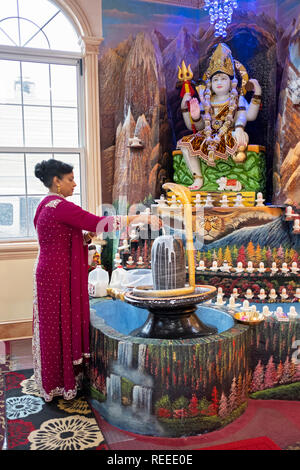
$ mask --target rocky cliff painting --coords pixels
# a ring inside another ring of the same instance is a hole
[[[195,81],[201,79],[212,49],[219,41],[209,23],[208,13],[202,9],[135,0],[102,0],[104,41],[99,56],[101,138],[103,202],[117,204],[119,197],[126,197],[128,205],[141,202],[146,205],[160,195],[163,182],[172,180],[173,172],[172,152],[176,147],[177,140],[187,133],[180,110],[180,89],[177,82],[177,72],[182,60],[191,65]],[[297,178],[299,170],[299,103],[299,25],[299,4],[296,0],[248,2],[241,0],[236,10],[225,41],[231,49],[235,58],[242,62],[251,77],[258,79],[262,88],[263,100],[258,119],[246,127],[251,143],[266,146],[267,191],[266,198],[271,203],[273,195],[273,180],[277,203],[289,198],[297,200]]]

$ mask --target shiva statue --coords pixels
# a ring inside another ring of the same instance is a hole
[[[192,190],[199,190],[203,184],[203,178],[199,158],[210,167],[215,167],[218,159],[226,160],[231,156],[236,163],[243,162],[246,157],[244,151],[247,147],[249,138],[244,129],[248,121],[254,121],[259,113],[261,98],[261,87],[256,79],[248,79],[247,71],[241,63],[233,59],[231,51],[228,46],[223,43],[219,43],[210,58],[208,67],[203,77],[204,85],[196,87],[200,100],[193,96],[194,91],[190,85],[190,81],[193,75],[190,67],[186,68],[184,61],[179,69],[178,78],[183,82],[181,109],[186,127],[194,133],[185,136],[177,142],[177,148],[181,150],[185,161],[194,178],[194,183],[188,188]],[[243,97],[248,89],[254,92],[250,103]]]

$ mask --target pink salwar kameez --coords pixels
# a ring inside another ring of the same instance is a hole
[[[68,201],[62,196],[50,194],[43,199],[37,209],[34,222],[37,231],[39,246],[39,254],[36,264],[34,280],[33,343],[34,377],[42,397],[47,401],[51,401],[53,397],[59,395],[67,399],[75,398],[78,387],[78,378],[75,371],[77,365],[90,356],[89,345],[89,321],[88,266],[87,261],[88,247],[84,245],[82,229],[93,232],[114,231],[116,219],[112,217],[98,217],[83,210],[78,206]]]

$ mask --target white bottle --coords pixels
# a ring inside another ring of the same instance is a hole
[[[127,272],[122,266],[118,266],[112,273],[111,280],[109,286],[111,288],[123,289],[123,285],[126,280]]]
[[[105,297],[107,294],[107,289],[109,281],[109,277],[108,272],[103,269],[99,264],[94,270],[89,273],[88,280],[88,291],[90,296],[95,297]]]

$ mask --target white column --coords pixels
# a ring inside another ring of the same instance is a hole
[[[100,139],[99,93],[98,64],[99,45],[104,38],[90,37],[83,37],[84,47],[84,67],[85,89],[85,114],[86,158],[86,184],[87,210],[97,215],[101,215],[100,206],[102,201],[101,188],[101,162]]]

